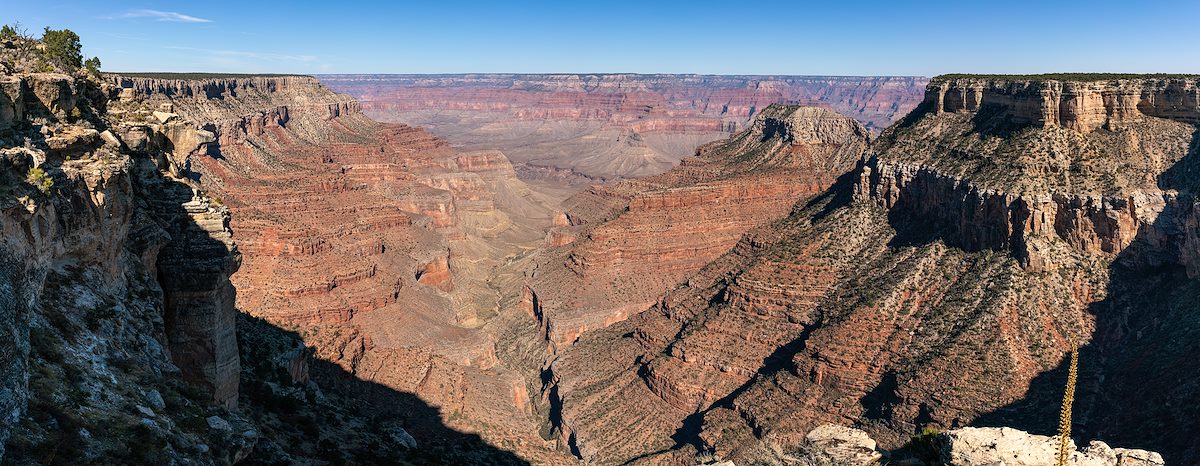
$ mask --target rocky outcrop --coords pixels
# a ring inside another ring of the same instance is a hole
[[[239,259],[230,238],[227,213],[211,207],[184,176],[190,155],[203,144],[172,145],[171,138],[201,140],[196,126],[167,128],[165,119],[134,132],[100,115],[107,102],[105,90],[90,80],[50,73],[4,76],[5,126],[1,135],[4,192],[0,225],[3,259],[8,266],[0,284],[0,313],[5,314],[3,354],[10,363],[0,376],[0,403],[6,415],[0,421],[0,437],[9,448],[5,459],[18,463],[43,459],[48,444],[63,458],[79,462],[132,462],[160,452],[134,452],[125,442],[116,440],[117,433],[137,428],[152,436],[172,436],[178,457],[205,458],[209,462],[222,455],[191,450],[206,442],[221,448],[252,444],[252,439],[205,438],[179,428],[204,412],[170,412],[163,398],[166,393],[175,402],[237,406],[240,359],[235,334],[233,290],[228,281]],[[117,134],[135,134],[145,139],[130,147]],[[233,413],[226,425],[246,427],[245,420]],[[192,384],[191,390],[176,383],[179,377]]]
[[[1057,464],[1059,455],[1058,438],[1030,434],[1013,428],[1003,427],[976,428],[968,427],[935,434],[928,446],[937,457],[924,459],[948,466],[980,466],[984,465],[1047,466]],[[877,449],[876,443],[862,430],[827,423],[807,433],[803,446],[794,454],[783,457],[784,461],[799,461],[803,464],[824,465],[863,465],[878,464],[887,456],[889,461],[905,464],[928,464],[921,459],[905,457],[906,450],[892,452]],[[1094,440],[1082,449],[1077,449],[1073,440],[1069,440],[1067,461],[1068,465],[1111,466],[1135,465],[1140,466],[1161,466],[1165,464],[1158,453],[1142,450],[1112,448],[1103,442]]]
[[[229,278],[240,267],[241,257],[232,241],[228,210],[212,206],[208,199],[193,199],[180,204],[183,212],[170,223],[167,231],[172,239],[159,253],[157,271],[164,298],[163,307],[169,345],[173,359],[181,368],[185,379],[205,387],[217,401],[231,408],[237,405],[239,377],[239,358],[236,333],[236,291]]]
[[[967,428],[952,430],[940,435],[936,441],[942,461],[950,465],[972,465],[1001,464],[1017,466],[1038,466],[1056,464],[1059,456],[1059,443],[1057,438],[1031,434],[1011,428]],[[1112,448],[1103,442],[1093,440],[1085,448],[1077,449],[1072,439],[1068,447],[1068,465],[1122,466],[1161,466],[1165,464],[1159,453],[1133,449]]]
[[[757,114],[774,103],[824,107],[856,119],[871,130],[882,129],[916,105],[926,78],[900,77],[709,76],[683,75],[559,75],[450,75],[428,76],[384,75],[328,75],[320,77],[327,85],[363,100],[367,115],[386,121],[398,121],[425,127],[456,144],[471,148],[503,150],[526,176],[562,179],[564,174],[582,175],[594,181],[647,176],[662,173],[693,152],[697,145],[729,136],[752,125]]]
[[[814,429],[807,434],[800,455],[805,464],[828,465],[864,466],[878,464],[883,456],[877,448],[876,442],[870,438],[866,432],[856,429],[830,424],[826,424]]]
[[[73,77],[58,73],[37,73],[21,76],[0,76],[0,131],[19,124],[29,118],[44,118],[52,120],[64,120],[71,116],[71,112],[76,109],[79,96]]]
[[[1194,123],[1200,122],[1200,79],[1166,78],[1119,79],[1086,81],[1046,79],[975,78],[935,79],[928,89],[925,101],[936,112],[1000,112],[1011,118],[1013,123],[1032,125],[1041,128],[1059,127],[1087,133],[1100,128],[1119,129],[1122,125],[1148,117],[1154,117]]]

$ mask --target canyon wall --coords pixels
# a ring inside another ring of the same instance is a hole
[[[712,261],[644,311],[599,331],[585,333],[552,362],[546,392],[562,408],[556,425],[583,459],[599,462],[679,461],[699,450],[739,462],[773,461],[804,446],[806,434],[819,424],[855,422],[887,448],[898,447],[922,427],[948,428],[967,425],[1013,425],[1040,432],[1052,431],[1065,373],[1064,354],[1080,344],[1083,375],[1076,398],[1075,425],[1077,434],[1162,451],[1168,461],[1193,461],[1199,453],[1189,441],[1191,408],[1165,415],[1178,424],[1146,434],[1163,419],[1160,403],[1184,406],[1197,395],[1187,378],[1194,370],[1196,318],[1189,303],[1196,299],[1197,203],[1194,178],[1197,161],[1194,80],[1032,81],[980,78],[933,81],[919,109],[883,133],[856,168],[828,191],[796,207],[786,219],[750,231],[729,252]],[[1134,106],[1118,111],[1117,95],[1136,95]],[[1076,99],[1063,89],[1086,90],[1099,98]],[[1090,123],[1068,115],[1096,115]],[[968,104],[945,104],[964,95]]]
[[[1060,127],[1086,132],[1093,131],[1102,127],[1113,129],[1125,122],[1136,121],[1147,116],[1194,123],[1200,121],[1200,93],[1194,80],[1182,79],[1134,79],[1099,81],[1010,80],[969,78],[939,79],[927,92],[925,100],[936,112],[976,112],[987,107],[993,107],[1016,123],[1034,125],[1041,128]]]
[[[200,189],[233,215],[227,224],[236,234],[243,262],[232,278],[239,310],[270,325],[297,332],[317,358],[356,378],[411,397],[391,407],[415,442],[428,448],[451,449],[456,437],[446,437],[446,427],[482,436],[487,443],[508,445],[523,457],[554,462],[568,457],[539,435],[531,391],[519,367],[504,363],[497,357],[496,342],[505,336],[504,302],[521,291],[496,287],[495,274],[513,257],[542,244],[558,199],[521,183],[504,154],[497,151],[459,151],[424,130],[400,124],[380,124],[365,117],[352,97],[330,91],[313,78],[290,76],[241,77],[225,76],[181,80],[168,76],[112,76],[121,97],[108,110],[134,120],[143,108],[157,109],[151,116],[197,125],[210,136],[209,150],[189,158],[188,171]],[[392,398],[367,389],[368,400],[386,404]],[[337,388],[358,394],[352,383]],[[426,404],[440,411],[425,415]]]
[[[746,231],[785,216],[794,204],[830,187],[839,175],[852,168],[869,143],[869,131],[854,120],[820,108],[775,105],[761,111],[747,130],[732,138],[700,147],[697,157],[684,159],[681,165],[661,175],[589,190],[565,201],[564,222],[551,230],[548,247],[527,285],[539,301],[536,315],[553,350],[569,345],[587,331],[606,327],[650,306],[667,290],[731,248]]]
[[[323,75],[321,81],[362,101],[366,114],[384,121],[396,121],[421,126],[461,147],[502,149],[527,177],[594,181],[646,176],[665,172],[700,144],[727,137],[748,127],[758,113],[775,103],[824,107],[856,119],[875,132],[910,111],[919,101],[926,78],[908,77],[730,76],[683,75],[583,74],[512,75],[484,74],[476,75]]]
[[[5,414],[0,424],[1,455],[17,463],[44,459],[46,445],[55,445],[49,454],[90,462],[128,462],[156,452],[136,451],[113,435],[141,426],[153,435],[172,436],[181,456],[231,460],[256,436],[208,439],[175,423],[203,423],[203,411],[167,412],[164,399],[231,408],[238,406],[240,361],[235,331],[234,291],[228,280],[241,259],[228,230],[228,211],[196,192],[194,184],[180,174],[190,157],[210,141],[198,127],[173,120],[118,124],[105,120],[106,90],[92,81],[54,72],[3,76],[3,127],[0,136],[3,169],[3,214],[0,218],[5,269],[0,287],[5,336],[2,350],[6,361],[0,398]],[[224,451],[204,454],[189,449],[207,442]],[[233,426],[245,427],[244,417],[226,414]]]

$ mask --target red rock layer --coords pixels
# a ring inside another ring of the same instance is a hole
[[[1189,377],[1197,369],[1195,317],[1189,310],[1200,291],[1194,278],[1199,245],[1194,227],[1200,208],[1192,182],[1176,172],[1195,167],[1195,123],[1178,107],[1167,119],[1144,114],[1133,120],[1110,118],[1108,126],[1043,125],[1008,115],[1047,94],[1014,94],[985,94],[978,107],[941,111],[930,106],[885,133],[875,146],[879,152],[843,181],[781,221],[755,230],[648,310],[601,331],[585,334],[550,366],[549,397],[561,407],[560,432],[585,459],[597,462],[668,461],[694,446],[739,463],[766,461],[799,447],[806,432],[823,423],[858,423],[888,448],[900,446],[918,428],[990,423],[1046,428],[1053,423],[1063,380],[1062,362],[1074,339],[1092,365],[1076,399],[1076,428],[1088,436],[1162,450],[1187,463],[1199,453],[1190,441],[1193,407],[1167,416],[1178,424],[1143,435],[1142,430],[1161,423],[1160,403],[1183,404],[1197,392]],[[1091,158],[1068,182],[1049,175],[1014,181],[986,168],[1024,161],[1059,144],[1074,144]],[[1137,81],[1095,86],[1102,95],[1135,86]],[[929,101],[963,90],[931,84]],[[1148,81],[1143,88],[1185,88],[1191,83]],[[1022,84],[992,83],[988,89],[1024,89]],[[1056,193],[1031,191],[1038,186],[1056,186]],[[1123,167],[1124,178],[1108,174],[1111,167]],[[1078,114],[1103,114],[1085,104]],[[1058,82],[1045,88],[1072,88],[1075,84]],[[1131,149],[1118,142],[1143,141]]]
[[[497,365],[493,336],[476,327],[481,324],[474,301],[496,293],[486,288],[488,264],[526,238],[539,243],[545,231],[528,232],[514,225],[514,213],[496,207],[496,198],[527,195],[504,156],[497,152],[460,153],[423,130],[396,124],[379,124],[363,116],[352,98],[333,93],[311,78],[285,77],[166,82],[147,78],[115,78],[128,99],[143,99],[203,125],[217,139],[206,155],[193,155],[191,170],[199,175],[199,185],[232,212],[232,229],[244,260],[240,271],[232,277],[239,309],[282,327],[300,332],[319,355],[363,379],[418,396],[443,410],[443,423],[517,450],[522,456],[552,463],[568,458],[539,436],[526,385],[515,373]],[[548,226],[552,212],[531,200],[515,208]],[[481,253],[478,246],[498,236],[505,238]]]
[[[890,77],[697,76],[693,75],[450,75],[428,76],[382,75],[329,75],[321,78],[326,84],[360,98],[368,115],[381,120],[403,122],[421,126],[463,147],[501,149],[519,165],[524,176],[562,179],[567,174],[599,181],[649,176],[665,172],[701,144],[726,137],[749,126],[756,115],[771,104],[782,103],[824,107],[859,120],[870,129],[883,128],[918,104],[925,78]]]
[[[544,120],[571,119],[592,119],[634,125],[639,132],[662,131],[735,131],[748,125],[756,113],[775,103],[796,103],[826,107],[858,119],[869,128],[883,128],[919,103],[925,78],[907,77],[735,76],[665,75],[498,75],[327,75],[320,78],[333,88],[359,98],[369,110],[405,112],[415,110],[467,110],[483,112],[508,112],[517,118]]]
[[[853,120],[819,108],[775,106],[763,111],[752,127],[735,138],[702,148],[698,157],[665,174],[608,188],[593,188],[568,201],[567,222],[581,224],[554,228],[548,240],[551,246],[570,246],[551,250],[529,283],[541,307],[537,314],[552,348],[563,348],[587,331],[606,327],[648,307],[670,288],[732,247],[747,230],[784,216],[797,201],[828,188],[839,174],[851,167],[867,146],[868,131]]]

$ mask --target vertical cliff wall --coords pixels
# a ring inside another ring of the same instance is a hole
[[[238,401],[239,357],[235,334],[233,290],[228,281],[239,260],[227,227],[228,212],[210,203],[187,178],[189,156],[204,149],[211,136],[193,124],[160,116],[115,122],[106,114],[109,90],[94,81],[62,74],[47,73],[4,76],[0,131],[3,172],[3,214],[0,218],[5,269],[0,280],[0,313],[4,313],[4,371],[0,399],[4,412],[0,432],[9,461],[44,461],[47,454],[93,462],[139,462],[161,453],[155,449],[138,451],[116,433],[143,427],[152,438],[173,437],[177,449],[209,442],[232,450],[214,454],[180,450],[179,455],[234,458],[249,439],[209,440],[180,428],[178,423],[203,422],[203,411],[166,407],[192,395],[195,402],[235,407]],[[176,373],[191,384],[176,385]],[[234,425],[246,425],[235,415],[229,416]]]

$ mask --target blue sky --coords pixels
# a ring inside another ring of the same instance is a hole
[[[106,70],[323,73],[591,72],[743,74],[930,75],[953,72],[1014,73],[1097,71],[1200,73],[1200,1],[941,1],[648,1],[531,2],[257,1],[153,2],[140,1],[0,0],[0,22],[19,22],[32,32],[47,26],[72,29],[82,36],[86,56],[100,55]]]

